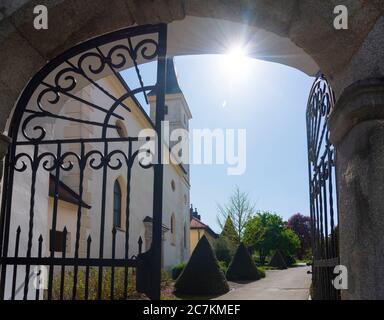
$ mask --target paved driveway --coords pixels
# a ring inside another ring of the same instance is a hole
[[[231,291],[224,295],[215,299],[220,300],[307,300],[309,296],[309,289],[311,282],[311,275],[306,272],[311,269],[306,266],[301,266],[292,268],[284,270],[266,270],[266,277],[260,280],[246,284],[231,283],[230,286],[232,287]]]

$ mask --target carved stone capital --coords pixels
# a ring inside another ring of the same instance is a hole
[[[341,142],[354,126],[365,121],[374,120],[384,120],[384,78],[373,78],[356,82],[344,90],[337,102],[329,117],[328,124],[330,131],[330,141],[336,146]]]

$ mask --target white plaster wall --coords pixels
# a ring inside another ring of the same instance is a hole
[[[153,168],[143,169],[136,160],[132,168],[131,187],[128,191],[126,187],[127,168],[125,164],[118,170],[108,169],[106,183],[104,241],[104,257],[108,258],[112,256],[113,198],[113,188],[115,180],[119,178],[123,193],[130,192],[129,247],[129,257],[138,253],[138,246],[137,242],[140,236],[145,240],[143,219],[147,216],[152,217],[153,195]],[[171,245],[170,230],[165,235],[163,252],[163,266],[168,269],[175,264],[188,259],[189,253],[189,186],[184,175],[177,166],[166,165],[164,172],[164,195],[163,224],[170,229],[170,218],[173,211],[176,217],[176,245]],[[83,208],[81,213],[86,216],[88,222],[81,237],[83,248],[88,235],[92,236],[91,257],[99,257],[102,198],[102,169],[97,170],[87,167],[84,179],[84,201],[92,207],[88,210]],[[25,256],[26,252],[29,220],[31,170],[21,173],[15,172],[14,187],[12,206],[12,219],[9,252],[13,256],[15,233],[18,226],[22,227],[19,256]],[[43,255],[49,255],[49,231],[52,221],[53,202],[48,196],[48,189],[49,173],[39,167],[36,183],[32,255],[37,257],[37,239],[41,233],[44,238]],[[57,120],[49,134],[56,138],[99,137],[101,132],[100,128],[82,124],[68,125],[67,121]],[[70,248],[67,257],[74,257],[77,211],[77,206],[59,201],[57,230],[61,230],[66,226],[71,235]],[[99,111],[94,111],[90,108],[72,100],[68,100],[61,111],[68,116],[95,121],[103,121],[105,114]],[[140,130],[148,127],[148,123],[142,116],[138,117],[118,106],[116,112],[124,117],[124,123],[128,132],[128,136],[137,136]],[[87,87],[80,93],[82,97],[95,102],[99,105],[108,108],[113,102],[101,92],[94,88]],[[79,168],[73,157],[74,168],[67,172],[61,171],[60,179],[78,193]],[[116,258],[123,258],[125,251],[125,218],[122,218],[122,229],[117,231],[116,242]],[[109,150],[123,150],[128,153],[128,143],[124,142],[108,143]],[[80,146],[63,144],[62,152],[71,151],[80,153]],[[86,150],[103,150],[103,143],[90,143],[86,145]],[[25,270],[19,266],[18,270],[17,287],[23,284]],[[111,90],[116,90],[110,82],[104,79],[99,81],[102,86]],[[108,128],[108,137],[118,137],[117,130]],[[56,151],[56,147],[40,147],[39,151]],[[6,282],[6,291],[9,298],[11,290],[11,281]],[[187,241],[184,247],[183,233],[185,225],[187,229]],[[7,279],[12,279],[12,267],[8,267]],[[33,298],[35,293],[30,283],[29,297]],[[24,147],[23,151],[31,154],[33,149]],[[175,181],[175,192],[171,188],[171,180]],[[22,298],[23,293],[21,289],[16,298]],[[123,196],[123,210],[125,213],[125,196]],[[134,146],[134,150],[140,145],[136,142]],[[112,117],[110,123],[116,122]]]
[[[16,235],[16,231],[19,225],[21,229],[18,256],[24,258],[27,254],[29,234],[29,227],[32,204],[31,203],[31,196],[32,174],[30,162],[24,157],[17,162],[17,167],[21,167],[21,161],[24,160],[27,166],[26,170],[22,172],[15,171],[13,181],[12,204],[10,211],[11,217],[10,221],[9,236],[8,256],[13,257],[15,253]],[[47,243],[46,232],[47,228],[48,186],[47,182],[48,176],[46,171],[40,167],[37,172],[35,186],[35,199],[32,212],[33,216],[32,239],[31,256],[36,257],[38,253],[38,239],[41,234],[43,237],[42,252],[45,252]],[[16,299],[22,299],[24,291],[23,285],[26,271],[24,266],[18,266],[16,278]],[[13,271],[13,266],[8,266],[7,271],[5,297],[6,299],[10,298],[12,285]],[[33,147],[18,147],[18,153],[26,153],[33,157]],[[30,280],[28,288],[28,297],[35,297],[35,292],[33,284],[33,280]],[[29,273],[31,276],[34,270],[32,265]],[[39,151],[43,152],[47,150],[40,146]]]

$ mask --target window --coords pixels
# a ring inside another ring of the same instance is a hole
[[[116,180],[114,186],[114,193],[113,212],[113,226],[116,227],[120,228],[121,226],[121,207],[122,197],[120,185],[118,181],[119,180]]]
[[[173,180],[172,179],[171,184],[172,191],[175,191],[175,181]]]
[[[164,107],[164,114],[167,115],[168,113],[168,107],[166,104]]]
[[[174,245],[176,244],[176,233],[175,226],[176,228],[175,218],[175,214],[173,213],[172,212],[170,225],[171,233],[171,244]]]
[[[50,251],[59,252],[63,253],[64,239],[64,233],[61,231],[57,231],[53,232],[53,230],[50,230]],[[69,242],[70,237],[70,233],[68,231],[67,235],[66,244],[65,242],[66,248],[66,252],[67,252],[70,245]],[[53,243],[53,236],[55,234],[55,240]]]

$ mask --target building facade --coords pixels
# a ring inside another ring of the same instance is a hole
[[[103,151],[103,144],[96,140],[100,133],[98,127],[79,122],[57,121],[50,124],[44,123],[45,129],[52,139],[68,141],[82,139],[87,143],[59,143],[63,160],[60,170],[56,177],[55,170],[48,170],[55,162],[48,156],[57,152],[52,145],[42,146],[38,151],[48,155],[47,159],[37,171],[34,193],[34,197],[31,197],[31,172],[15,172],[12,213],[14,217],[10,225],[11,234],[21,227],[21,237],[27,237],[29,208],[31,198],[35,199],[32,255],[38,255],[39,246],[35,245],[42,236],[42,256],[49,256],[53,247],[56,257],[62,257],[64,249],[66,257],[86,257],[88,240],[91,239],[90,257],[99,258],[101,244],[104,258],[124,259],[128,250],[128,258],[137,256],[139,252],[139,239],[143,241],[142,252],[150,249],[152,241],[152,230],[153,168],[146,168],[138,156],[129,170],[124,157],[131,151],[130,146],[137,142],[126,139],[133,137],[139,137],[153,129],[154,115],[156,100],[155,95],[150,93],[148,97],[150,111],[148,116],[137,99],[127,99],[123,104],[128,108],[115,108],[115,128],[108,129],[107,133],[110,162],[104,174],[99,165],[102,160],[99,156]],[[162,268],[167,269],[189,258],[189,230],[190,220],[189,211],[190,197],[189,168],[188,163],[171,163],[164,165],[163,194],[163,217]],[[188,130],[191,117],[188,105],[178,83],[172,59],[168,59],[167,68],[166,104],[167,113],[165,117],[171,130],[179,128]],[[62,108],[60,115],[65,118],[90,119],[96,123],[104,121],[105,114],[76,99],[68,99]],[[91,85],[83,88],[79,95],[87,102],[103,106],[111,105],[110,98],[100,90]],[[98,86],[118,97],[122,96],[124,92],[121,84],[111,75],[97,81]],[[21,265],[17,271],[16,288],[23,288],[25,270]],[[85,166],[81,166],[76,156],[90,154]],[[164,141],[164,150],[172,157],[172,145]],[[22,245],[17,253],[22,257],[28,250],[27,246]],[[33,150],[28,146],[22,150],[26,155],[33,156]],[[11,292],[11,281],[7,281],[6,296]],[[10,250],[14,252],[17,242],[15,237],[15,242],[10,244]],[[56,232],[52,231],[52,222],[55,216]],[[22,297],[23,291],[19,290],[16,294],[16,299]],[[13,269],[8,267],[9,277],[12,278]],[[19,243],[27,243],[26,239],[22,239]],[[30,290],[32,298],[35,290]],[[138,150],[145,145],[136,146]],[[126,244],[128,238],[129,252]]]
[[[190,211],[190,254],[192,254],[197,244],[202,237],[205,235],[212,247],[214,246],[216,240],[218,239],[219,235],[212,230],[209,226],[201,221],[201,216],[198,212],[196,207],[194,211],[192,206],[191,204]]]

